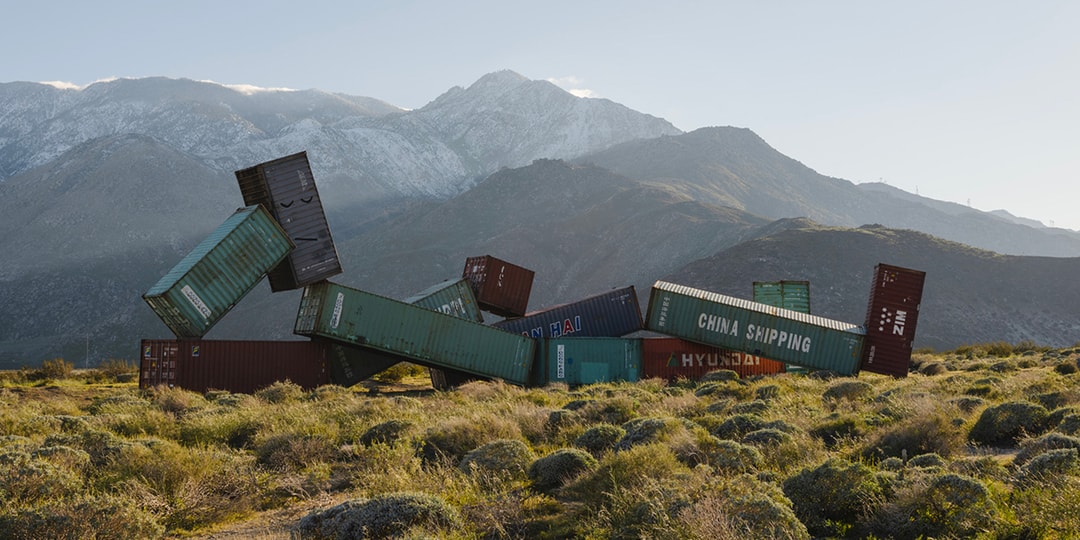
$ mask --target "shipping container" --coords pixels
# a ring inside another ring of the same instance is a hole
[[[860,368],[869,372],[890,375],[897,377],[906,377],[909,370],[913,345],[925,280],[925,272],[879,263],[875,268],[866,321],[866,342]]]
[[[145,301],[178,338],[200,338],[258,283],[267,272],[283,260],[293,248],[292,242],[266,209],[258,205],[238,210],[197,246],[142,296]]]
[[[496,322],[491,325],[506,331],[536,338],[575,337],[619,337],[641,330],[643,325],[640,307],[634,287],[630,286],[561,305],[530,313],[523,317]]]
[[[565,383],[572,386],[617,381],[636,382],[639,378],[642,356],[642,339],[631,338],[578,337],[565,337],[540,340],[540,349],[536,362],[541,368],[536,371],[537,376],[532,383],[537,386],[558,382]]]
[[[329,350],[328,345],[311,341],[255,341],[143,339],[141,343],[141,352],[139,386],[145,388],[163,385],[202,393],[212,389],[249,394],[277,382],[289,381],[309,390],[330,382],[326,366]]]
[[[526,313],[535,272],[496,258],[490,255],[467,258],[462,277],[468,280],[482,309],[503,317],[520,317]]]
[[[305,287],[294,330],[299,335],[324,337],[340,342],[403,357],[412,362],[429,367],[454,369],[490,378],[497,378],[513,384],[526,385],[536,352],[536,340],[506,332],[478,323],[325,281]]]
[[[453,281],[445,281],[403,300],[407,303],[430,309],[460,318],[481,323],[484,322],[483,314],[477,301],[470,282],[464,278]],[[433,388],[440,390],[446,390],[482,378],[476,375],[456,370],[428,367],[429,374]]]
[[[235,171],[245,205],[264,204],[287,234],[296,247],[288,257],[269,272],[268,276],[272,292],[291,290],[329,278],[342,272],[337,250],[333,241],[306,152],[301,152]]]
[[[720,370],[733,370],[742,377],[779,374],[785,371],[785,364],[755,355],[687,341],[683,339],[670,337],[657,337],[642,339],[642,378],[661,378],[671,381],[682,379],[696,380],[713,371]]]
[[[780,280],[782,281],[758,282],[753,282],[753,301],[771,306],[783,308],[802,313],[811,313],[810,306],[810,286],[809,281]],[[808,372],[807,368],[790,364],[785,364],[785,371],[796,373],[804,373]]]
[[[328,360],[330,381],[338,386],[349,387],[372,377],[407,359],[399,356],[354,346],[323,338],[312,338],[313,340],[325,343],[329,350]]]
[[[860,326],[793,311],[658,280],[651,290],[646,321],[647,329],[671,336],[814,369],[828,369],[847,376],[858,372],[865,330]]]

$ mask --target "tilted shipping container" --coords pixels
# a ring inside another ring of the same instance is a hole
[[[256,341],[143,339],[141,343],[141,352],[139,386],[145,388],[163,385],[202,393],[212,389],[249,394],[277,382],[289,381],[309,390],[330,382],[326,367],[329,351],[328,345],[311,341]]]
[[[399,356],[424,366],[459,370],[490,378],[498,378],[514,384],[526,385],[536,352],[535,340],[501,331],[481,324],[326,281],[305,287],[294,329],[297,335],[318,336]]]
[[[707,373],[718,370],[733,370],[742,377],[761,375],[770,375],[784,372],[785,367],[783,363],[750,354],[692,342],[683,339],[670,337],[658,337],[642,339],[642,378],[661,378],[673,381],[682,378],[693,380],[699,379]]]
[[[200,338],[258,283],[267,272],[285,258],[293,248],[292,242],[265,208],[257,205],[238,210],[197,246],[142,296],[145,301],[178,338]]]
[[[783,280],[767,282],[753,282],[753,301],[802,313],[811,313],[810,306],[810,281],[802,281]],[[806,368],[786,363],[785,370],[790,372],[801,373],[807,372]]]
[[[925,280],[925,272],[879,263],[875,268],[866,320],[866,344],[860,368],[870,372],[900,377],[907,377]]]
[[[536,338],[544,337],[548,338],[572,336],[577,337],[617,337],[626,335],[642,329],[643,325],[640,307],[634,287],[630,286],[561,305],[530,313],[523,317],[496,322],[491,325],[503,330]]]
[[[860,326],[806,314],[684,286],[658,281],[651,290],[646,321],[647,329],[672,336],[810,368],[833,370],[844,375],[857,374],[865,332]]]
[[[366,349],[323,338],[314,337],[314,341],[324,342],[329,348],[328,364],[331,382],[339,386],[348,387],[368,379],[403,361],[409,361],[406,358],[370,349]]]
[[[572,386],[617,381],[634,382],[638,380],[641,368],[642,352],[641,339],[630,338],[578,337],[566,337],[562,338],[548,338],[540,341],[540,352],[536,361],[541,366],[534,381],[534,385],[541,386],[551,383],[562,382]]]
[[[403,300],[408,303],[464,319],[482,323],[484,319],[470,282],[464,278],[453,281],[446,281],[431,287]],[[457,370],[428,367],[433,388],[440,390],[445,390],[483,377]]]
[[[269,272],[268,276],[272,291],[292,290],[340,274],[342,270],[336,248],[333,241],[306,152],[291,155],[246,168],[235,172],[245,204],[250,205],[260,204],[265,206],[289,236],[296,247],[288,257]]]
[[[503,317],[519,317],[526,313],[528,302],[535,273],[527,269],[496,258],[490,255],[467,258],[462,277],[468,280],[482,309]]]

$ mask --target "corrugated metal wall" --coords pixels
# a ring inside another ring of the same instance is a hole
[[[925,272],[879,263],[875,268],[866,321],[866,344],[860,368],[870,372],[905,378],[908,372],[925,280]]]
[[[540,353],[536,361],[540,369],[535,369],[534,384],[540,386],[555,382],[567,383],[571,386],[616,381],[637,382],[641,370],[642,348],[641,339],[632,338],[578,337],[542,339]]]
[[[640,307],[634,287],[631,286],[531,313],[521,318],[503,320],[491,325],[503,330],[536,338],[545,337],[549,338],[570,336],[579,337],[617,337],[626,335],[642,329],[643,325]]]
[[[279,381],[290,381],[306,389],[312,389],[330,382],[326,365],[328,354],[328,345],[309,341],[239,341],[217,340],[142,340],[139,387],[144,388],[163,385],[199,392],[215,389],[249,394]]]
[[[672,381],[682,378],[693,380],[699,379],[709,372],[719,370],[733,370],[742,377],[777,374],[786,371],[783,363],[749,354],[696,343],[673,337],[643,338],[642,378],[658,377]]]
[[[534,275],[533,271],[496,258],[489,255],[467,258],[462,277],[468,280],[482,309],[503,317],[520,317],[526,313]]]

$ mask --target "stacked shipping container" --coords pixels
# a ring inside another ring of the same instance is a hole
[[[144,339],[141,343],[141,351],[139,386],[144,389],[162,385],[200,392],[216,389],[237,393],[250,393],[279,381],[290,381],[306,389],[312,389],[330,382],[326,365],[331,350],[327,344],[310,341],[237,341],[215,340],[160,340]]]
[[[468,280],[472,287],[476,298],[484,310],[503,317],[519,317],[525,315],[535,272],[488,255],[467,258],[462,277]]]
[[[866,340],[860,368],[870,372],[905,378],[909,370],[912,349],[925,279],[925,272],[878,263],[875,270],[865,325],[866,329]]]

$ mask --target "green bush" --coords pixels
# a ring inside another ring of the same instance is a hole
[[[891,502],[875,521],[874,532],[883,536],[903,538],[971,538],[988,533],[998,520],[998,511],[989,490],[980,480],[952,473],[947,473],[933,478],[927,482],[920,481],[907,487],[905,494]]]
[[[74,370],[73,364],[61,358],[57,358],[43,361],[40,371],[40,377],[47,380],[52,380],[65,379],[71,376]]]
[[[823,394],[823,399],[827,401],[835,402],[843,400],[856,401],[868,398],[874,391],[873,386],[865,381],[853,380],[845,380],[833,384],[828,387]]]
[[[519,440],[502,439],[487,443],[467,453],[460,462],[459,467],[462,471],[489,476],[495,475],[511,479],[521,479],[525,477],[526,470],[535,457],[530,448],[523,442]]]
[[[338,540],[352,538],[379,538],[402,537],[417,527],[430,534],[451,530],[460,523],[458,512],[443,500],[430,495],[417,493],[393,493],[369,499],[350,500],[327,509],[313,512],[302,518],[293,531],[296,536],[308,540]]]
[[[725,370],[716,370],[708,372],[699,379],[701,383],[716,382],[720,382],[737,381],[741,379],[738,373],[732,370]]]
[[[793,503],[795,513],[811,534],[818,536],[828,536],[840,534],[859,523],[882,503],[883,490],[874,473],[870,468],[858,463],[853,463],[837,458],[832,458],[814,468],[807,468],[783,481],[783,492]]]
[[[742,439],[741,443],[757,447],[773,447],[792,442],[795,439],[788,433],[779,429],[771,428],[763,428],[746,434]]]
[[[991,446],[1011,446],[1023,437],[1037,435],[1043,431],[1049,414],[1044,407],[1026,402],[1009,402],[986,408],[967,436],[971,442]]]
[[[394,444],[415,427],[413,423],[405,420],[393,419],[378,424],[366,430],[359,439],[359,443],[369,446],[373,444]]]
[[[424,462],[429,464],[444,460],[456,465],[467,453],[487,442],[500,439],[521,439],[520,427],[510,419],[486,414],[470,418],[460,417],[449,419],[427,429],[419,441],[419,452]]]
[[[618,426],[604,423],[592,426],[575,439],[573,445],[586,451],[594,456],[599,457],[606,452],[614,449],[616,444],[626,435],[626,430]]]
[[[842,416],[834,415],[827,420],[817,425],[809,431],[810,435],[820,440],[830,449],[834,448],[844,441],[857,439],[863,437],[866,432],[866,423],[863,417],[859,415],[848,415]]]
[[[1022,487],[1029,487],[1034,484],[1053,485],[1060,484],[1066,481],[1067,477],[1073,477],[1080,474],[1080,452],[1075,448],[1063,448],[1046,451],[1036,456],[1022,466],[1017,474],[1017,483]]]
[[[291,433],[281,433],[269,437],[257,444],[255,451],[257,462],[274,471],[283,472],[293,472],[300,471],[312,465],[336,460],[339,456],[337,448],[330,441],[323,437],[314,435]]]
[[[276,382],[255,392],[254,396],[268,403],[275,404],[279,404],[294,403],[301,400],[305,394],[303,388],[296,384],[287,380]]]
[[[0,538],[16,540],[63,539],[116,539],[127,538],[154,539],[163,537],[165,529],[151,513],[139,507],[138,501],[127,500],[118,496],[81,497],[71,500],[56,501],[11,513],[0,513]]]
[[[747,473],[756,471],[761,468],[764,463],[764,459],[760,451],[751,446],[730,440],[713,439],[710,444],[701,444],[702,450],[706,455],[708,464],[725,473]]]
[[[947,457],[962,452],[965,446],[965,436],[961,424],[954,422],[948,409],[932,409],[909,417],[895,424],[884,427],[867,443],[862,453],[863,457],[869,459],[879,459],[887,457],[901,457],[906,450],[908,455],[934,453]]]
[[[1069,414],[1064,416],[1059,424],[1054,428],[1060,432],[1069,435],[1075,435],[1080,434],[1080,414]]]
[[[775,485],[761,482],[748,474],[734,478],[715,492],[708,493],[680,512],[679,519],[690,538],[697,538],[781,540],[809,540],[810,536],[804,524],[800,522],[794,513],[791,502]]]
[[[636,445],[666,440],[668,436],[677,431],[686,430],[678,420],[667,418],[639,418],[623,424],[622,429],[626,432],[614,446],[614,451],[622,451]]]
[[[911,467],[924,468],[943,467],[947,464],[946,459],[935,453],[918,454],[908,460],[907,465]]]
[[[753,401],[735,404],[729,411],[733,414],[755,414],[759,415],[763,414],[769,410],[769,405],[766,401],[758,399]]]
[[[738,440],[750,432],[765,428],[767,423],[763,418],[755,414],[737,414],[728,418],[710,431],[716,438],[723,439]]]
[[[537,489],[544,492],[559,488],[565,483],[588,471],[594,470],[597,466],[598,462],[592,455],[585,451],[574,448],[563,448],[536,460],[528,467],[527,474],[533,485]]]
[[[1053,432],[1031,439],[1027,439],[1020,442],[1020,449],[1013,461],[1014,466],[1022,466],[1033,458],[1049,450],[1067,448],[1080,449],[1080,438],[1067,435],[1060,433]]]

